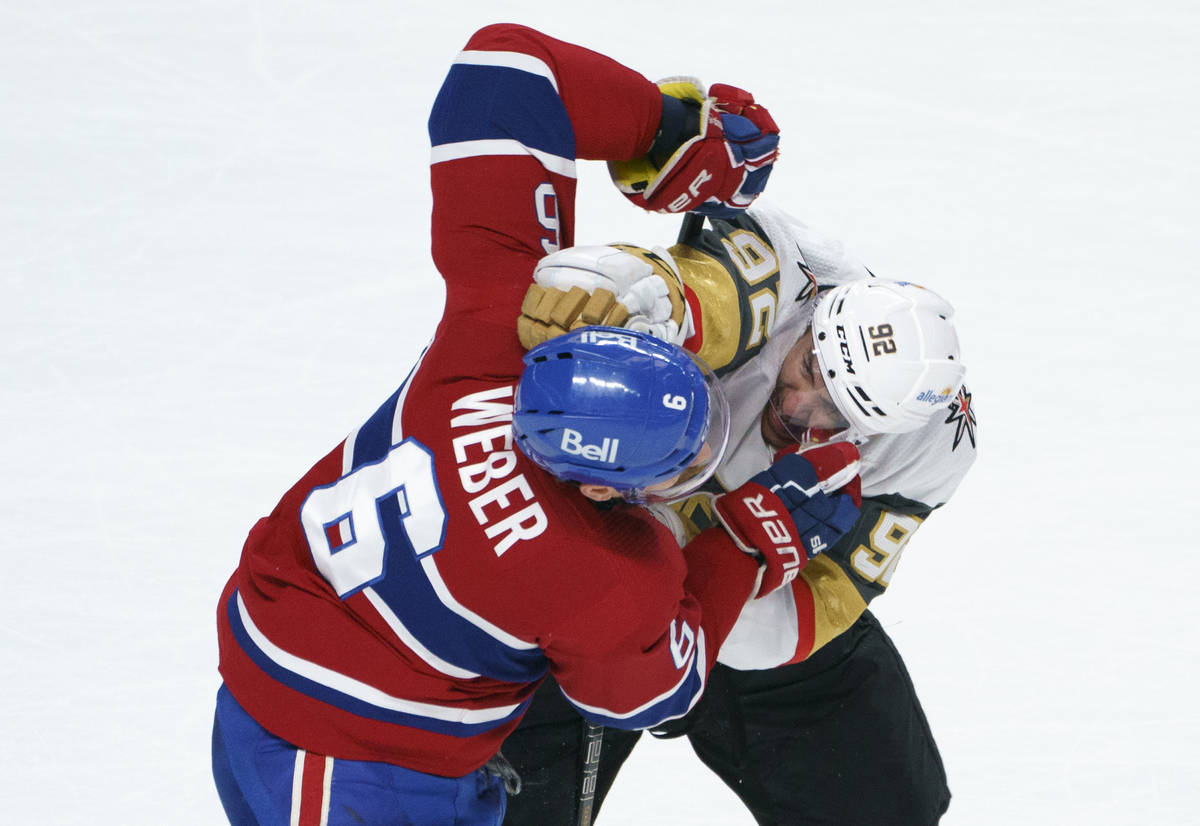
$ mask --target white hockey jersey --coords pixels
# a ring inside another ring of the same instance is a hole
[[[710,228],[688,232],[671,251],[682,271],[698,332],[685,345],[702,356],[720,375],[731,405],[731,445],[710,492],[676,503],[668,520],[682,541],[712,524],[711,498],[720,491],[734,489],[771,464],[775,452],[761,436],[759,421],[785,356],[809,325],[818,291],[874,275],[838,244],[782,211],[761,201],[742,218],[710,221]],[[917,432],[873,436],[860,446],[863,502],[860,520],[840,542],[811,561],[791,586],[747,605],[720,652],[719,661],[737,669],[762,669],[802,660],[854,623],[872,598],[885,591],[910,536],[931,512],[949,499],[976,457],[976,422],[970,391],[966,388]]]

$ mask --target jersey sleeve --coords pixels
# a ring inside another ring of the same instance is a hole
[[[647,151],[661,118],[661,95],[656,86],[641,75],[597,53],[559,41],[522,26],[500,24],[477,31],[454,62],[435,101],[429,122],[433,200],[432,243],[434,260],[447,285],[447,321],[477,320],[504,326],[510,332],[535,263],[542,255],[573,243],[577,159],[625,159]]]
[[[970,392],[964,387],[956,403],[917,432],[874,437],[861,446],[864,497],[859,517],[851,531],[827,551],[812,560],[790,587],[748,604],[720,654],[720,661],[735,668],[758,669],[803,660],[852,625],[872,601],[886,590],[912,536],[933,511],[949,500],[976,459],[977,425]],[[712,510],[703,499],[684,511],[693,525],[704,525]]]
[[[748,604],[718,657],[725,665],[742,670],[767,668],[802,661],[851,626],[866,609],[870,601],[886,591],[907,542],[932,511],[927,505],[897,496],[864,499],[859,520],[838,543],[809,562],[790,586]]]
[[[710,219],[707,228],[697,221],[686,221],[678,243],[670,249],[682,276],[696,331],[684,346],[701,356],[720,376],[728,375],[761,353],[771,336],[803,331],[811,317],[812,303],[820,290],[870,276],[870,272],[841,246],[774,206],[766,203],[730,220]]]
[[[720,376],[726,375],[744,364],[760,352],[774,330],[781,306],[805,301],[816,294],[815,282],[782,277],[778,257],[762,227],[747,214],[729,220],[711,219],[709,227],[685,230],[684,237],[669,250],[680,269],[696,332],[683,345],[701,357]]]
[[[742,670],[769,668],[803,660],[856,622],[871,601],[886,591],[909,539],[935,508],[894,494],[863,498],[859,518],[850,531],[829,549],[812,559],[790,586],[747,603],[717,655],[721,663]],[[707,491],[672,505],[675,529],[687,537],[710,531],[716,519],[713,507],[714,494]]]
[[[762,198],[746,212],[732,219],[708,219],[707,227],[699,216],[686,216],[678,241],[669,250],[680,271],[696,331],[683,345],[701,357],[723,378],[767,351],[769,340],[799,335],[809,324],[815,299],[821,291],[873,275],[842,243],[827,237]]]
[[[631,576],[607,591],[603,599],[578,613],[575,622],[560,628],[552,645],[546,648],[551,670],[565,696],[590,722],[622,729],[645,729],[684,715],[697,702],[719,651],[754,586],[758,567],[752,558],[739,552],[723,529],[717,528],[702,533],[685,548],[686,576],[681,580],[665,569],[660,576]]]

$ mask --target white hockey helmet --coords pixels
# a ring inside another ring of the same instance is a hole
[[[957,397],[966,371],[961,359],[952,306],[937,294],[916,284],[868,278],[834,288],[819,299],[812,322],[813,339],[822,375],[837,407],[859,436],[916,430]]]

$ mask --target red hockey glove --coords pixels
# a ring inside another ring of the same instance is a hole
[[[855,507],[861,507],[861,478],[859,474],[859,455],[856,447],[851,443],[829,443],[828,439],[837,435],[839,431],[824,430],[809,428],[807,432],[814,441],[805,443],[801,448],[794,446],[777,451],[773,457],[776,462],[791,454],[799,455],[813,465],[818,478],[821,491],[828,494],[836,492],[849,495]]]
[[[669,154],[664,159],[653,149],[646,157],[608,164],[615,185],[632,201],[646,210],[675,213],[694,211],[717,217],[732,217],[749,206],[765,188],[773,163],[778,156],[779,129],[767,109],[755,103],[751,93],[725,84],[714,84],[705,94],[693,78],[670,79],[659,84],[664,96],[664,122],[660,130],[679,131],[679,121],[696,118],[683,135],[668,139]]]
[[[859,455],[854,445],[847,442],[835,442],[787,454],[742,486],[717,498],[715,504],[720,521],[741,549],[760,559],[760,579],[752,598],[760,598],[790,583],[813,557],[835,543],[850,530],[858,517],[861,500],[858,475]]]

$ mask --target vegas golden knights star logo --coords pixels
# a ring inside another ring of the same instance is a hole
[[[955,423],[956,427],[952,450],[957,449],[965,435],[969,440],[972,448],[975,448],[975,434],[976,420],[972,405],[972,395],[965,386],[960,391],[955,401],[950,404],[950,414],[945,421],[946,424]]]

